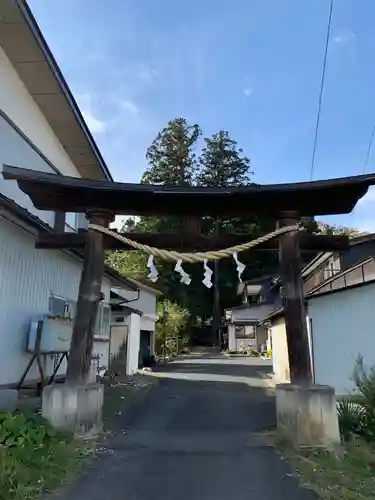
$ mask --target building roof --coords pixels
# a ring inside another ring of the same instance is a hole
[[[302,270],[302,276],[305,277],[313,271],[320,265],[327,260],[333,255],[333,252],[319,252]],[[349,252],[351,247],[365,243],[375,240],[375,233],[370,233],[358,236],[349,239]]]
[[[112,180],[112,177],[71,92],[57,63],[52,54],[32,13],[25,0],[0,0],[0,45],[20,77],[32,97],[39,107],[53,131],[82,177],[103,180]]]
[[[43,230],[52,233],[56,232],[51,227],[39,218],[4,195],[0,193],[0,215],[3,208],[26,225],[34,228],[37,230]],[[107,265],[105,267],[105,275],[114,282],[130,290],[137,291],[140,287],[141,284],[133,280],[128,279]],[[82,260],[83,256],[82,252],[76,251],[70,251],[69,253]]]
[[[346,269],[323,282],[313,289],[306,295],[306,299],[313,299],[318,296],[335,293],[355,287],[366,285],[375,281],[375,262],[372,257],[368,257],[360,262]]]
[[[271,312],[270,314],[263,318],[262,322],[260,323],[262,324],[266,323],[268,321],[275,319],[284,315],[284,308],[282,307],[280,307]]]
[[[35,207],[41,210],[51,210],[82,213],[94,208],[109,210],[117,214],[134,215],[168,215],[172,212],[178,216],[201,216],[205,215],[226,216],[233,216],[250,213],[256,213],[260,215],[277,217],[282,211],[297,211],[300,216],[348,213],[352,211],[359,199],[365,195],[369,187],[375,184],[375,174],[364,175],[335,179],[287,184],[254,185],[239,187],[216,188],[139,184],[100,181],[62,176],[4,165],[3,178],[16,180],[21,190],[30,197]]]
[[[128,281],[138,288],[138,289],[143,290],[156,296],[160,296],[164,294],[161,291],[154,288],[146,284],[132,278],[127,278]]]

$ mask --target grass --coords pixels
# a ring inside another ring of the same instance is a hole
[[[323,450],[311,449],[298,452],[290,447],[288,443],[275,439],[274,443],[280,453],[289,463],[301,480],[303,484],[317,493],[323,500],[370,500],[375,498],[375,447],[357,438],[345,444],[342,451],[337,454]]]
[[[82,458],[91,452],[84,442],[75,441],[72,437],[54,432],[49,438],[44,438],[40,442],[27,439],[21,444],[17,444],[10,446],[4,444],[0,445],[0,500],[29,500],[40,497],[43,493],[58,486],[65,480],[78,472],[82,464]],[[48,428],[45,424],[40,423],[38,429]]]
[[[32,500],[41,497],[43,493],[54,489],[77,475],[85,463],[88,456],[95,456],[97,441],[75,440],[73,436],[58,432],[51,428],[48,423],[36,414],[21,412],[15,413],[0,411],[0,500]],[[105,384],[105,400],[103,410],[103,417],[105,432],[115,432],[121,428],[121,415],[130,409],[135,402],[146,393],[151,386],[157,382],[157,378],[147,375],[137,375],[133,377],[119,377],[113,378]]]

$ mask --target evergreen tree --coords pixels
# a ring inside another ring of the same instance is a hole
[[[243,154],[243,150],[237,146],[237,142],[230,138],[228,132],[221,130],[210,138],[205,138],[205,145],[200,157],[200,172],[197,178],[197,185],[211,187],[226,187],[245,186],[251,184],[251,177],[253,173],[250,169],[250,160]],[[275,228],[275,222],[262,220],[250,214],[249,215],[232,218],[221,218],[217,220],[211,217],[205,217],[202,224],[205,234],[216,234],[240,233],[248,235],[249,240]],[[213,289],[213,300],[216,304],[216,314],[226,308],[238,304],[237,287],[237,275],[233,259],[224,259],[215,265],[216,285]],[[259,274],[265,273],[268,265],[273,265],[276,256],[263,253],[245,252],[240,255],[240,261],[246,264],[244,279],[254,277],[255,271]],[[214,329],[218,328],[216,323]]]
[[[146,158],[150,166],[142,176],[141,182],[147,184],[180,185],[192,185],[194,180],[197,168],[197,162],[194,149],[201,134],[199,126],[195,124],[190,126],[185,118],[180,117],[168,122],[167,126],[159,133],[148,149],[146,154]]]
[[[202,151],[199,162],[201,167],[201,170],[197,178],[197,184],[201,186],[216,187],[222,187],[243,186],[250,183],[250,161],[247,157],[242,155],[243,150],[237,147],[237,142],[231,139],[227,131],[221,130],[210,138],[205,138],[205,146]]]

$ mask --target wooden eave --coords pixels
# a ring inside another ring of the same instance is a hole
[[[135,184],[91,180],[64,176],[59,177],[53,174],[4,165],[3,174],[5,179],[16,180],[20,189],[29,196],[35,207],[41,210],[50,210],[83,213],[92,208],[109,210],[117,214],[134,215],[219,216],[238,216],[254,213],[265,216],[276,217],[283,211],[296,211],[302,216],[337,214],[350,213],[360,198],[364,196],[370,186],[375,184],[375,174],[370,174],[344,178],[287,184],[254,185],[244,187],[222,188],[208,188],[196,187]]]

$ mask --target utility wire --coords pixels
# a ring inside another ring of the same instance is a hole
[[[314,139],[313,148],[312,158],[310,172],[310,181],[312,180],[314,171],[318,136],[319,130],[323,94],[325,79],[328,51],[330,36],[332,20],[333,6],[334,0],[331,0],[329,14],[327,30],[324,56],[322,74],[318,104],[318,108]]]
[[[370,139],[369,145],[367,151],[364,164],[363,167],[363,173],[366,173],[367,168],[368,164],[371,154],[374,141],[375,137],[375,125],[374,125]]]

